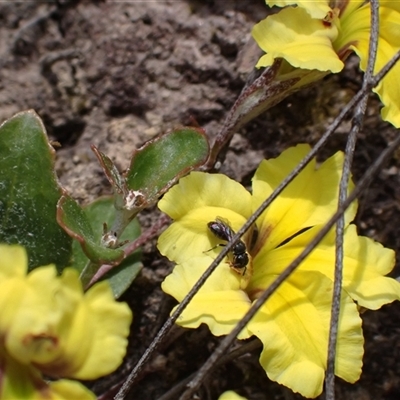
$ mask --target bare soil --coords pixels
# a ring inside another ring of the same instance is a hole
[[[217,131],[255,64],[259,53],[250,36],[251,27],[267,14],[264,1],[217,0],[199,1],[133,1],[129,2],[60,0],[56,2],[0,2],[0,121],[22,110],[32,108],[41,116],[51,139],[59,141],[62,146],[57,153],[57,170],[61,183],[82,205],[112,191],[89,147],[94,144],[115,161],[122,171],[127,167],[133,149],[155,135],[179,124],[192,124],[195,120],[212,137]],[[287,147],[302,142],[315,143],[328,125],[359,88],[361,77],[354,58],[340,75],[329,77],[315,87],[296,94],[250,123],[234,137],[221,171],[247,185],[258,163],[264,158],[274,157]],[[396,302],[378,311],[364,313],[365,351],[363,375],[354,386],[338,381],[336,397],[340,400],[394,400],[400,398],[400,304]],[[173,266],[161,257],[153,241],[145,246],[142,272],[124,298],[133,308],[135,315],[129,351],[125,364],[112,376],[89,385],[106,399],[143,353],[175,304],[170,297],[161,293],[160,284]],[[221,339],[212,336],[206,327],[196,330],[175,329],[147,367],[128,398],[144,400],[157,399],[201,366]],[[357,220],[360,233],[373,238],[396,251],[400,250],[399,177],[399,159],[395,156],[363,195]],[[285,400],[302,398],[269,380],[258,363],[259,348],[231,360],[212,373],[199,394],[201,399],[214,400],[225,390],[232,389],[252,400]],[[380,119],[378,99],[372,97],[363,131],[359,136],[353,172],[356,181],[398,132]],[[325,157],[345,147],[350,118],[332,138],[321,156]],[[159,218],[156,210],[148,210],[139,217],[144,229],[150,226]],[[400,276],[398,265],[392,275]]]

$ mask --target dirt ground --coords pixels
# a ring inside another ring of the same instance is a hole
[[[57,170],[61,183],[83,205],[111,190],[89,146],[94,144],[116,162],[122,171],[127,166],[133,149],[155,135],[178,124],[190,124],[195,120],[212,137],[217,131],[255,64],[259,53],[250,36],[251,27],[266,15],[267,9],[263,1],[218,0],[196,1],[76,1],[60,0],[56,2],[0,2],[0,121],[19,111],[33,108],[43,119],[50,138],[59,141],[63,147],[57,151]],[[327,77],[324,83],[292,96],[249,124],[234,137],[221,171],[247,185],[260,160],[277,155],[287,147],[302,142],[315,143],[336,114],[359,88],[361,78],[355,60],[351,60],[340,75]],[[337,380],[337,400],[394,400],[400,398],[400,302],[363,315],[366,342],[363,375],[358,383],[350,385]],[[106,392],[119,383],[142,354],[168,315],[175,301],[161,292],[160,284],[173,266],[160,256],[153,241],[145,246],[143,271],[123,298],[133,306],[135,318],[129,352],[125,364],[112,376],[90,385],[99,394]],[[193,331],[176,328],[162,348],[147,366],[129,399],[156,400],[202,365],[219,341],[204,328]],[[390,248],[400,251],[400,210],[399,159],[395,156],[361,198],[357,223],[361,234],[374,238]],[[200,394],[202,400],[215,400],[223,391],[231,389],[252,400],[288,400],[302,398],[268,379],[258,363],[259,348],[233,359],[214,372],[204,385]],[[365,125],[358,142],[353,173],[356,181],[398,132],[380,119],[378,99],[371,98]],[[330,140],[321,157],[327,156],[344,147],[350,122],[346,121]],[[144,228],[151,226],[158,217],[157,210],[148,210],[139,217]],[[400,276],[398,265],[392,276]]]

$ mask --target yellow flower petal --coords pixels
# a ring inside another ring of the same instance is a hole
[[[221,395],[218,400],[247,400],[246,398],[239,395],[236,392],[232,391],[227,391],[222,394]]]
[[[74,373],[74,377],[81,379],[93,379],[111,373],[121,364],[126,352],[126,348],[128,343],[129,328],[132,320],[132,313],[127,304],[116,302],[113,296],[112,290],[107,282],[101,282],[93,287],[84,295],[85,309],[80,321],[76,317],[75,326],[76,329],[81,329],[82,333],[86,333],[84,326],[86,320],[93,319],[92,325],[94,329],[91,333],[91,337],[90,352],[83,365],[81,365],[79,370]],[[71,356],[76,353],[76,345],[79,343],[72,340],[68,343]]]
[[[199,172],[193,172],[181,179],[178,184],[171,188],[158,203],[159,208],[165,213],[175,220],[178,220],[194,209],[204,207],[217,207],[229,209],[241,215],[246,216],[250,215],[251,210],[250,201],[250,193],[244,189],[242,185],[222,174],[210,174]]]
[[[261,57],[256,67],[266,67],[272,65],[274,58],[283,58],[293,66],[299,68],[311,70],[316,69],[320,71],[329,71],[336,73],[342,70],[344,65],[335,52],[332,47],[332,42],[336,39],[338,32],[336,25],[333,23],[329,25],[325,24],[322,20],[314,19],[302,8],[294,8],[290,7],[280,11],[279,13],[268,17],[255,25],[252,31],[252,35],[258,44],[267,54]]]
[[[31,272],[23,281],[21,280],[15,287],[15,292],[19,294],[19,303],[10,306],[14,312],[14,318],[9,322],[9,326],[3,328],[7,331],[5,343],[7,351],[21,363],[28,364],[37,359],[46,362],[58,356],[60,351],[59,340],[57,336],[57,326],[62,320],[66,305],[59,299],[57,295],[62,289],[60,282],[56,279],[56,269],[52,266],[40,267]]]
[[[337,208],[339,185],[343,161],[343,153],[337,153],[325,161],[317,170],[315,160],[311,161],[305,169],[296,177],[263,214],[256,223],[260,233],[256,246],[262,246],[264,251],[274,248],[301,230],[327,221]],[[299,145],[285,151],[275,159],[262,161],[253,179],[253,200],[255,209],[262,203],[295,167],[299,162],[310,150],[309,145]],[[355,216],[357,204],[353,204],[348,210],[346,214],[347,221],[352,220]]]
[[[378,94],[383,105],[381,112],[382,119],[389,122],[393,125],[398,128],[400,127],[400,86],[398,81],[398,77],[400,74],[400,65],[398,62],[373,91]],[[400,50],[400,42],[394,46],[383,39],[380,39],[378,47],[378,54],[375,71],[379,71],[393,56],[396,52]],[[361,59],[361,69],[365,70],[363,60],[366,60],[366,55],[362,52],[362,48],[358,47],[354,49],[355,51]],[[399,22],[397,36],[399,39],[400,31],[400,13],[397,13],[397,17]]]
[[[189,328],[196,328],[202,323],[206,323],[213,334],[218,336],[228,334],[248,310],[250,306],[250,300],[244,291],[240,290],[240,276],[224,263],[219,265],[197,294],[194,297],[177,321],[179,325]],[[175,297],[178,301],[182,301],[189,291],[208,267],[212,259],[208,257],[194,257],[193,259],[182,264],[178,264],[170,275],[166,278],[162,284],[163,291]],[[247,332],[243,331],[239,337],[244,338],[250,337]]]
[[[345,19],[355,11],[360,8],[365,4],[365,0],[334,0],[334,5],[333,3],[332,7],[339,7],[341,11],[340,15],[340,19],[343,20]],[[380,3],[381,5],[381,0]]]
[[[111,289],[107,282],[101,282],[90,288],[83,296],[81,287],[79,295],[82,296],[74,311],[72,318],[66,323],[59,325],[59,335],[61,340],[62,354],[51,362],[36,365],[44,372],[52,376],[57,376],[73,377],[79,379],[94,379],[112,372],[120,365],[125,354],[132,314],[127,304],[115,302]],[[66,269],[62,277],[63,286],[71,289],[76,286],[78,278],[75,270]],[[71,296],[77,294],[72,292]]]
[[[332,291],[332,282],[321,274],[317,272],[296,271],[288,280],[281,285],[250,323],[248,329],[262,341],[264,347],[260,357],[260,362],[270,378],[288,387],[306,397],[316,397],[321,393],[325,374]],[[344,379],[353,382],[360,376],[362,363],[363,347],[363,339],[360,319],[355,303],[343,292],[341,302],[341,311],[335,373]],[[271,276],[271,281],[276,278]]]
[[[6,333],[15,317],[16,310],[20,307],[26,287],[25,282],[22,278],[15,278],[11,279],[7,279],[3,281],[0,281],[0,304],[3,305],[1,313],[0,324],[0,334],[2,337],[6,337]]]
[[[358,236],[354,225],[349,225],[346,229],[344,239],[344,255],[343,288],[359,305],[369,309],[378,309],[383,305],[400,299],[400,283],[389,277],[384,276],[392,270],[395,260],[394,252],[369,238]],[[249,290],[265,285],[268,273],[277,273],[289,264],[304,248],[320,229],[319,225],[296,237],[288,243],[267,253],[261,251],[259,256],[253,260],[254,264],[254,275]],[[334,230],[330,233],[307,258],[300,266],[300,270],[308,270],[319,271],[332,280],[334,272],[335,247]]]
[[[345,272],[343,285],[345,289],[351,297],[357,301],[359,305],[369,309],[379,309],[382,305],[387,304],[400,299],[400,283],[394,279],[386,276],[393,268],[395,264],[395,254],[393,250],[385,248],[379,243],[369,238],[357,235],[356,228],[353,224],[346,229],[345,237],[344,258]]]
[[[274,6],[283,7],[291,5],[295,5],[306,10],[309,15],[314,18],[323,19],[326,15],[331,9],[329,6],[329,0],[315,0],[311,1],[309,0],[266,0],[266,4],[270,6],[270,7]]]
[[[85,400],[94,400],[98,397],[81,383],[69,380],[60,380],[58,381],[49,383],[49,392],[45,395],[49,397],[40,397],[40,399],[47,400],[70,400],[74,399]]]
[[[28,266],[28,259],[26,251],[22,246],[16,245],[0,244],[0,282],[4,279],[14,277],[24,277],[26,274]]]
[[[218,336],[229,334],[248,310],[250,306],[248,299],[244,292],[234,291],[219,292],[195,295],[195,297],[181,315],[175,323],[186,328],[197,328],[203,323],[208,326],[213,335]],[[238,335],[238,339],[245,339],[251,337],[246,328]]]

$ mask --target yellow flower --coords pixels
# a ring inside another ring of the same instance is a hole
[[[343,63],[353,50],[360,59],[360,67],[364,72],[367,65],[370,29],[370,5],[362,0],[342,0],[298,1],[282,0],[278,1],[266,0],[267,5],[274,6],[298,5],[295,7],[288,7],[256,24],[252,33],[254,38],[258,44],[266,53],[259,60],[257,67],[266,67],[272,65],[275,58],[282,58],[295,68],[337,73],[343,69]],[[379,26],[378,52],[374,71],[378,72],[400,48],[400,1],[380,0],[379,20]],[[382,110],[382,118],[400,128],[400,86],[397,79],[400,73],[400,63],[395,66],[374,90],[379,96],[384,106]],[[314,80],[320,79],[323,75],[317,73]]]
[[[223,393],[222,393],[218,400],[247,400],[246,398],[239,395],[236,392],[232,391],[227,391]]]
[[[27,267],[28,263],[26,251],[18,245],[0,245],[0,302],[1,306],[0,335],[4,338],[0,354],[9,383],[8,387],[3,385],[0,398],[11,397],[12,390],[25,387],[31,395],[26,398],[44,398],[43,392],[49,392],[55,398],[78,398],[67,391],[83,391],[89,393],[81,384],[70,381],[60,381],[48,384],[41,379],[42,374],[55,378],[95,379],[112,372],[120,365],[125,353],[132,314],[127,305],[115,301],[108,283],[102,282],[92,287],[84,294],[77,272],[71,268],[66,268],[58,278],[55,266],[38,267],[27,275]],[[14,398],[18,398],[16,391]]]
[[[258,236],[254,243],[251,232],[241,239],[246,245],[249,261],[243,273],[232,268],[232,252],[226,262],[219,265],[176,322],[184,327],[195,328],[204,322],[216,336],[228,334],[259,296],[304,248],[315,234],[336,210],[338,198],[338,189],[343,159],[342,153],[337,153],[317,168],[315,161],[306,167],[259,218],[253,234]],[[321,393],[325,374],[335,258],[335,241],[333,230],[278,289],[238,336],[242,339],[255,335],[264,343],[259,361],[270,378],[307,397],[315,397]],[[160,252],[178,264],[161,285],[164,291],[181,301],[221,249],[216,244],[227,244],[211,232],[207,224],[218,219],[229,221],[233,231],[237,231],[251,214],[303,157],[309,150],[308,145],[299,145],[284,152],[278,158],[262,162],[253,179],[253,195],[236,182],[223,175],[192,172],[169,191],[159,203],[160,209],[176,220],[160,237],[158,245]],[[348,223],[355,217],[356,207],[355,203],[347,210],[344,243],[344,275],[336,363],[336,375],[350,382],[356,381],[361,373],[363,346],[362,328],[357,305],[374,310],[400,297],[400,283],[385,276],[394,267],[394,252],[368,238],[357,235],[355,226]]]

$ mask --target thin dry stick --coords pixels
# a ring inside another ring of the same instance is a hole
[[[250,342],[246,343],[238,348],[232,351],[228,355],[222,356],[216,364],[215,368],[219,367],[247,353],[249,353],[261,347],[262,343],[257,339],[255,339]],[[176,400],[176,399],[180,392],[182,392],[188,383],[196,376],[197,372],[195,372],[180,382],[171,389],[157,400]]]
[[[327,370],[325,382],[326,390],[326,400],[335,400],[335,361],[339,319],[343,271],[343,248],[345,224],[344,213],[339,219],[336,226],[335,270],[333,296],[332,301],[330,326],[328,344]],[[367,105],[369,92],[367,93],[356,108],[353,119],[353,123],[346,146],[344,163],[339,192],[339,207],[346,200],[350,175],[350,169],[351,167],[358,134],[362,126]],[[379,28],[379,0],[371,0],[371,32],[369,42],[369,52],[367,69],[363,81],[363,87],[367,87],[372,79],[377,52]]]
[[[380,82],[380,81],[400,58],[400,50],[385,66],[374,79],[369,87],[361,89],[349,102],[310,152],[282,182],[271,195],[256,211],[223,249],[196,283],[171,316],[165,323],[129,375],[127,379],[115,397],[115,400],[123,400],[134,383],[143,367],[148,360],[161,343],[163,339],[177,319],[203,284],[240,238],[252,225],[260,215],[309,162],[337,128],[347,114],[371,88]]]
[[[235,327],[230,334],[226,336],[219,346],[209,358],[199,371],[195,379],[189,383],[188,390],[178,400],[189,400],[199,387],[204,378],[207,374],[214,366],[218,359],[224,354],[240,332],[247,324],[266,301],[274,292],[290,275],[299,265],[314,249],[334,225],[348,207],[360,194],[364,188],[368,186],[371,180],[400,144],[400,135],[378,158],[372,166],[366,172],[356,187],[326,224],[314,237],[309,244],[293,262],[291,262],[285,270],[279,276],[262,294],[257,300],[239,323]]]

